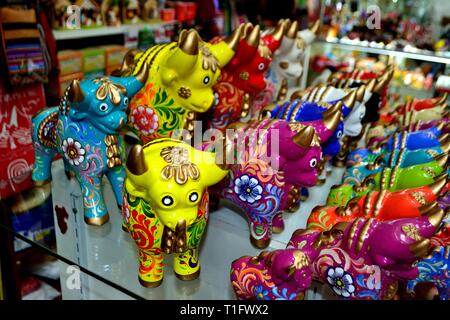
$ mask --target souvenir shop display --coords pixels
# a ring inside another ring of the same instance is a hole
[[[42,17],[33,12],[27,20],[17,18],[17,9],[0,7],[0,34],[4,47],[0,52],[0,64],[6,75],[0,82],[0,163],[0,200],[12,208],[13,218],[2,219],[13,246],[25,256],[30,242],[46,247],[85,271],[78,289],[60,285],[62,299],[127,297],[157,299],[311,300],[316,299],[371,300],[450,300],[449,254],[450,240],[450,124],[447,92],[435,87],[435,80],[449,71],[450,58],[418,55],[402,57],[405,52],[382,48],[403,44],[402,36],[419,48],[429,50],[431,41],[411,38],[412,21],[391,15],[382,20],[393,24],[373,38],[361,28],[361,16],[344,1],[336,11],[332,0],[323,5],[320,19],[300,18],[295,10],[288,17],[273,19],[257,12],[255,17],[235,14],[241,5],[236,3],[145,0],[62,0],[46,5],[53,9],[41,14],[53,16],[54,58],[41,29]],[[367,54],[323,52],[312,56],[314,45],[328,45],[338,37],[349,43],[369,41]],[[212,31],[209,38],[198,13],[211,9],[223,22],[227,34]],[[429,66],[412,64],[414,71],[428,81],[427,85],[405,87],[406,59],[429,61]],[[21,72],[25,59],[43,66],[34,72]],[[58,284],[68,283],[71,274],[60,268]],[[18,240],[23,236],[31,239],[26,247]],[[385,36],[396,28],[396,41]],[[444,52],[447,44],[441,43],[435,47]],[[330,10],[346,18],[330,17]],[[418,96],[412,89],[428,91]],[[114,292],[102,288],[114,284]],[[427,28],[417,27],[423,37]],[[19,279],[20,270],[10,278]],[[96,281],[86,281],[95,274]]]

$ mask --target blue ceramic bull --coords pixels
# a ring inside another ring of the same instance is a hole
[[[122,126],[126,124],[128,101],[143,85],[147,76],[148,68],[143,68],[142,72],[136,76],[120,78],[116,77],[102,77],[82,81],[74,80],[65,92],[59,106],[46,109],[35,115],[32,120],[32,135],[35,151],[35,167],[32,174],[32,179],[38,186],[51,181],[51,162],[58,153],[63,159],[66,172],[73,172],[80,184],[82,190],[85,222],[92,225],[102,225],[109,220],[108,212],[103,198],[102,181],[104,174],[108,177],[114,192],[118,206],[122,206],[122,190],[125,174],[123,163],[125,157],[122,137],[118,133]]]

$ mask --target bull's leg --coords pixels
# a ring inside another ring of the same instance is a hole
[[[116,200],[118,207],[120,208],[122,207],[123,191],[123,186],[125,175],[125,170],[123,166],[117,166],[106,172],[107,176],[111,184]]]
[[[272,229],[273,233],[281,233],[284,229],[285,227],[282,212],[281,212],[275,216],[272,223]]]
[[[32,179],[36,185],[43,185],[51,181],[51,163],[57,152],[53,149],[42,146],[39,142],[34,142],[35,148],[34,147],[35,152],[35,161],[34,168],[32,172]]]
[[[125,170],[123,166],[117,166],[107,172],[107,176],[110,183],[114,192],[117,204],[120,210],[122,209],[123,191],[123,186],[125,174]],[[122,229],[127,232],[128,231],[125,222],[122,218]]]
[[[303,187],[301,189],[301,195],[300,197],[301,201],[306,201],[309,197],[309,190],[307,188]]]
[[[193,280],[198,278],[200,274],[200,263],[198,257],[198,249],[189,249],[183,253],[175,254],[174,257],[174,270],[175,274],[179,279],[187,281],[189,280]]]
[[[84,219],[87,224],[93,225],[100,226],[104,224],[109,221],[109,215],[104,201],[101,182],[101,176],[97,175],[78,175],[78,179],[80,183],[83,198],[84,212]]]
[[[145,287],[155,287],[159,286],[163,282],[164,274],[164,260],[163,253],[159,250],[143,250],[139,249],[139,269],[138,278],[141,285]]]
[[[271,239],[272,231],[272,222],[273,218],[270,216],[266,216],[262,219],[250,218],[250,240],[253,245],[258,248],[262,249],[266,248],[269,244]],[[250,215],[253,216],[255,215]]]

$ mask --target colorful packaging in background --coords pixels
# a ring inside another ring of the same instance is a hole
[[[15,198],[16,202],[12,209],[13,213],[11,219],[11,223],[14,231],[35,242],[38,242],[45,245],[52,243],[55,237],[55,231],[53,215],[51,192],[50,184],[48,184],[46,188],[38,188],[32,189],[24,195],[17,195]],[[30,245],[19,239],[15,238],[14,243],[14,249],[16,253],[31,246]]]
[[[43,85],[39,83],[32,84],[25,87],[16,87],[13,92],[6,92],[4,82],[0,78],[0,198],[4,198],[32,187],[31,174],[31,168],[34,163],[34,154],[31,136],[31,117],[37,112],[46,106]]]

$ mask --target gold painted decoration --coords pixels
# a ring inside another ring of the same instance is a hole
[[[184,99],[188,99],[191,95],[192,94],[190,89],[186,87],[180,87],[177,93],[178,93],[179,96]]]
[[[199,179],[200,175],[200,172],[197,166],[189,161],[189,157],[188,150],[182,147],[176,146],[163,148],[160,154],[164,161],[168,163],[161,171],[161,177],[165,180],[169,180],[174,177],[176,183],[180,185],[185,184],[188,180],[188,178],[195,180]]]
[[[122,165],[121,155],[119,146],[117,136],[111,135],[107,135],[104,140],[106,147],[107,164],[108,168],[111,168]]]
[[[425,205],[426,203],[425,197],[424,197],[422,193],[418,192],[411,192],[410,195],[417,201],[422,205]]]
[[[414,225],[410,224],[407,224],[402,226],[402,231],[410,238],[416,241],[419,241],[423,239],[420,235],[419,236],[418,230]]]
[[[109,96],[111,102],[115,105],[119,105],[121,102],[121,95],[127,95],[127,89],[121,85],[113,83],[109,78],[100,77],[92,81],[96,84],[101,83],[100,87],[96,91],[96,98],[101,101],[105,100]]]
[[[200,46],[200,50],[202,54],[201,56],[202,60],[202,68],[205,70],[209,70],[209,69],[214,73],[220,68],[220,64],[218,60],[211,52],[208,47],[204,46]]]

